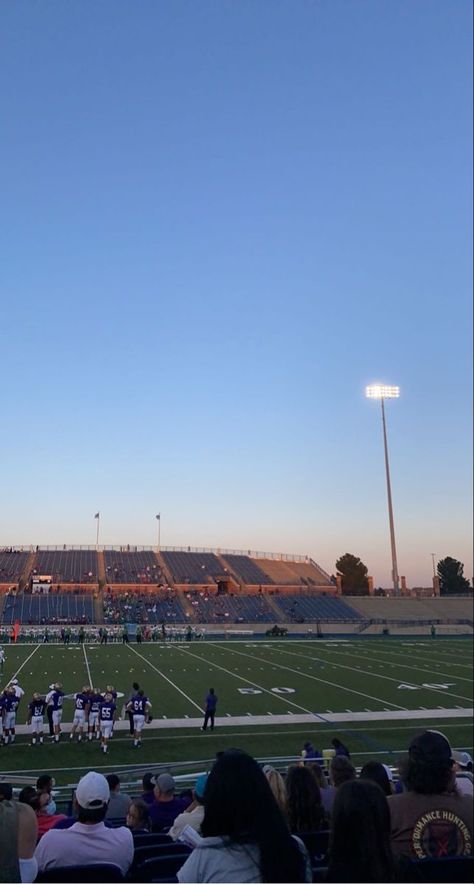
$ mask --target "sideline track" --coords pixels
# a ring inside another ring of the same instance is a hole
[[[320,719],[322,723],[352,723],[366,721],[382,721],[463,718],[471,718],[474,714],[474,709],[462,708],[438,709],[390,710],[386,711],[325,713],[324,717]],[[216,717],[215,723],[219,728],[256,726],[308,724],[315,725],[318,713],[304,714],[297,714],[287,713],[283,715],[253,715]],[[146,726],[146,730],[185,729],[193,729],[200,728],[202,724],[202,716],[198,718],[156,719]],[[119,720],[114,724],[114,731],[124,731],[129,729],[129,721]],[[31,734],[31,729],[26,725],[17,725],[16,734]],[[71,732],[72,722],[61,722],[62,732]]]

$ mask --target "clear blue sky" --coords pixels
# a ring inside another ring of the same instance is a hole
[[[364,386],[376,380],[401,385],[402,396],[387,406],[399,567],[410,585],[429,585],[432,552],[462,559],[468,578],[473,574],[471,553],[472,7],[470,0],[172,0],[103,0],[99,2],[18,0],[0,5],[1,343],[2,378],[0,543],[94,543],[96,510],[100,510],[103,543],[155,543],[157,511],[162,513],[162,543],[306,553],[332,573],[337,556],[348,551],[361,556],[378,584],[389,585],[391,567],[379,405],[364,399]]]

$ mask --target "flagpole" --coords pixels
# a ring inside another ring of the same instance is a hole
[[[158,538],[157,551],[160,552],[161,544],[161,514],[156,514],[156,518],[158,522]]]
[[[99,535],[100,517],[100,513],[96,513],[95,517],[97,521],[96,540],[96,548],[98,552],[99,546]]]

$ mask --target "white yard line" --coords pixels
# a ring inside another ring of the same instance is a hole
[[[410,645],[410,653],[413,652],[418,660],[426,660],[427,662],[432,664],[433,660],[432,658],[423,656],[423,653],[419,651],[415,644],[412,648]],[[404,655],[402,651],[395,650],[388,647],[384,647],[384,653],[390,654],[397,658],[402,657],[406,660],[406,654]],[[449,665],[468,669],[472,671],[472,664],[449,662]],[[376,647],[366,647],[369,652],[380,650]],[[447,665],[449,661],[442,659],[442,664]],[[436,649],[438,652],[438,660],[439,658],[440,649],[437,644]],[[450,655],[454,657],[458,655]]]
[[[333,682],[311,675],[300,670],[297,670],[290,667],[279,664],[274,661],[263,660],[263,658],[259,658],[269,665],[292,673],[302,677],[306,678],[358,695],[382,704],[386,704],[400,710],[406,710],[406,707],[382,699]],[[228,649],[228,653],[246,657],[250,655],[232,649]],[[227,648],[221,646],[221,650],[225,650]],[[255,660],[255,656],[250,658]],[[334,664],[338,666],[341,664]]]
[[[174,688],[202,713],[204,714],[204,709],[197,704],[193,699],[183,691],[170,679],[160,670],[144,656],[137,651],[129,645],[126,645],[128,650],[134,653],[156,672]]]
[[[11,683],[11,681],[15,678],[16,678],[23,668],[33,656],[39,649],[41,646],[39,643],[20,666],[16,672],[8,679],[7,683]]]
[[[273,698],[275,698],[304,712],[319,719],[324,722],[325,718],[323,716],[285,698],[285,696],[281,696],[275,693],[259,684],[252,681],[220,665],[209,660],[204,661],[217,669],[226,673],[239,680],[260,690],[265,693],[269,694]],[[189,649],[181,648],[177,648],[187,655],[194,657],[201,662],[204,662],[202,657],[192,653]]]
[[[91,676],[89,664],[84,644],[82,644],[82,646],[87,673],[88,674],[89,684],[92,689],[93,685],[93,684]]]
[[[427,675],[431,678],[434,675],[445,678],[450,678],[454,675],[452,672],[448,674],[441,672],[438,669],[434,674],[432,669],[428,668],[424,669],[418,669],[415,665],[398,662],[395,664],[390,661],[369,656],[370,662],[385,663],[386,665],[397,666],[410,669],[417,672]],[[333,651],[331,649],[330,653],[334,655],[354,657],[359,660],[364,660],[366,663],[368,659],[366,655],[358,655],[355,651],[349,650],[345,652]],[[472,678],[469,678],[457,675],[457,680],[462,680],[472,684]],[[310,659],[314,660],[319,658],[309,657],[305,655],[303,659]],[[303,657],[303,655],[298,654],[298,656]],[[281,650],[279,647],[277,650]],[[406,660],[406,654],[404,658]],[[358,671],[363,672],[363,670]]]
[[[317,662],[321,662],[339,668],[348,669],[354,673],[354,667],[346,664],[342,664],[330,661],[324,658],[304,656],[294,651],[287,651],[279,647],[276,652],[287,655],[296,656],[301,659],[309,659]],[[371,672],[358,668],[356,674],[365,674],[377,678],[391,681],[400,684],[400,679],[380,674],[375,672]],[[446,697],[446,691],[442,689],[432,687],[430,688],[417,684],[416,687],[427,691],[431,691],[437,693],[441,693]],[[449,696],[465,700],[472,702],[472,698],[457,694],[449,690]],[[441,677],[440,673],[431,673],[431,677]],[[373,658],[373,662],[387,663],[385,661],[378,661]],[[412,681],[407,683],[415,684]]]

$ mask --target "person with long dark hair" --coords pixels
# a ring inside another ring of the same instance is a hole
[[[291,766],[288,770],[286,782],[287,794],[287,808],[290,830],[294,833],[312,832],[325,827],[326,823],[324,811],[322,804],[320,788],[313,774],[307,767]]]
[[[385,765],[380,762],[374,760],[366,763],[361,770],[360,775],[360,779],[367,779],[377,783],[387,797],[393,794],[392,786]]]
[[[359,779],[346,782],[339,787],[335,798],[332,815],[332,825],[329,848],[329,865],[326,880],[332,882],[389,882],[394,881],[394,864],[390,844],[390,815],[387,799],[379,786],[370,780]]]
[[[203,839],[177,873],[178,880],[184,884],[214,881],[239,882],[310,882],[312,878],[306,850],[299,840],[292,837],[263,772],[258,763],[246,753],[238,750],[227,750],[220,755],[209,775],[204,794],[205,815],[201,827]]]

